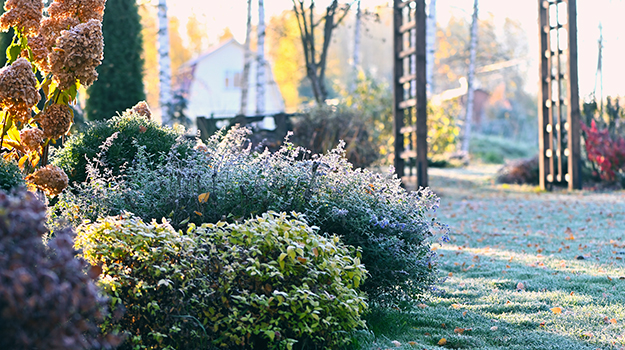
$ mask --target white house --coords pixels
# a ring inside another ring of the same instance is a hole
[[[180,67],[178,75],[178,84],[187,97],[187,107],[185,113],[195,125],[196,117],[216,118],[233,117],[240,113],[241,89],[241,80],[244,63],[244,46],[232,39],[225,42],[196,58],[185,63]],[[284,112],[284,101],[279,89],[274,80],[272,72],[268,64],[265,70],[267,81],[265,95],[265,115]],[[252,116],[256,114],[256,76],[257,60],[253,59],[250,68],[247,109],[245,115]]]

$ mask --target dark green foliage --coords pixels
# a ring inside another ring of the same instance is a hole
[[[4,66],[7,62],[6,53],[7,48],[11,45],[12,39],[13,41],[14,31],[12,27],[6,32],[0,32],[0,68]],[[4,7],[6,0],[0,0],[0,16],[5,12]]]
[[[209,341],[218,347],[263,349],[270,348],[284,348],[296,342],[295,348],[318,346],[332,347],[348,340],[344,333],[364,325],[359,316],[366,306],[363,298],[355,289],[366,273],[355,254],[354,250],[343,245],[337,237],[321,237],[300,218],[272,213],[240,224],[218,223],[189,228],[185,235],[166,224],[146,223],[128,213],[119,216],[100,219],[95,223],[79,226],[76,243],[83,251],[83,255],[92,265],[103,265],[103,277],[100,282],[115,304],[119,303],[127,309],[121,320],[108,322],[105,329],[128,332],[128,340],[120,349],[209,349]]]
[[[324,155],[313,155],[286,142],[279,151],[258,153],[250,150],[246,130],[234,128],[225,135],[217,134],[208,140],[208,144],[198,147],[201,152],[189,153],[186,158],[170,152],[167,160],[158,167],[146,160],[144,154],[140,153],[125,179],[115,179],[102,175],[63,193],[54,209],[57,215],[74,223],[107,215],[115,215],[124,210],[131,211],[145,220],[168,218],[175,228],[185,228],[187,223],[217,222],[225,218],[237,220],[253,217],[268,211],[305,213],[310,224],[320,227],[321,232],[337,233],[347,244],[362,248],[362,260],[372,276],[362,287],[376,303],[395,304],[426,292],[436,279],[436,254],[430,250],[431,236],[446,228],[431,218],[438,205],[438,198],[428,189],[408,193],[392,173],[384,175],[358,169],[354,171],[343,155],[343,149],[339,148]]]
[[[104,51],[104,59],[102,63],[97,69],[98,79],[88,90],[89,97],[86,104],[86,111],[87,119],[92,121],[108,119],[133,106],[138,102],[145,99],[143,80],[143,61],[141,57],[142,47],[141,27],[136,0],[107,0],[103,21]]]
[[[20,186],[24,186],[25,182],[22,174],[17,164],[0,157],[0,190],[9,191],[16,188]]]
[[[0,349],[91,349],[110,346],[118,341],[113,335],[105,341],[98,336],[98,328],[94,321],[101,320],[104,302],[93,282],[83,271],[85,266],[82,261],[75,258],[71,231],[66,230],[56,233],[56,237],[48,242],[48,247],[44,246],[42,236],[47,233],[44,223],[46,218],[46,206],[36,198],[34,194],[24,191],[9,195],[0,190]]]
[[[64,147],[54,154],[52,163],[62,168],[68,176],[71,182],[82,182],[86,180],[88,160],[92,162],[97,155],[102,154],[97,160],[107,166],[112,172],[113,176],[120,174],[124,164],[131,165],[139,147],[145,147],[145,152],[150,159],[158,164],[160,155],[166,154],[182,135],[182,131],[160,126],[158,123],[133,113],[125,113],[121,116],[116,116],[107,121],[94,122],[84,133],[75,135],[69,138]],[[183,153],[191,147],[184,142],[175,148]]]
[[[365,168],[379,158],[379,147],[371,135],[374,125],[368,124],[366,119],[356,110],[343,106],[334,107],[330,106],[322,106],[311,109],[293,122],[293,136],[292,140],[295,144],[309,149],[314,153],[323,153],[335,148],[341,140],[345,142],[346,157],[355,167]]]

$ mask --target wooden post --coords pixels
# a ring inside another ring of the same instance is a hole
[[[550,95],[550,86],[551,84],[549,63],[551,55],[547,55],[547,50],[551,50],[548,45],[549,28],[547,12],[549,4],[547,0],[538,0],[539,10],[539,59],[539,76],[540,86],[538,92],[538,121],[539,143],[539,185],[542,190],[546,190],[547,186],[546,177],[547,177],[548,159],[546,152],[549,147],[546,143],[549,137],[547,130],[549,123],[549,109],[546,105]]]
[[[569,92],[568,90],[569,102],[567,119],[568,127],[568,149],[569,153],[568,160],[568,177],[567,181],[569,190],[578,189],[582,189],[580,149],[580,112],[578,82],[577,47],[576,0],[568,0],[568,19],[567,23],[568,41],[568,72]]]
[[[425,0],[417,1],[415,21],[416,19],[416,70],[415,72],[416,78],[416,153],[417,187],[428,187],[428,181],[427,136],[427,90],[426,67],[426,21]]]
[[[425,0],[394,0],[393,4],[394,12],[394,80],[393,85],[394,93],[393,114],[394,112],[395,159],[394,163],[398,177],[403,177],[405,173],[406,158],[415,160],[417,182],[416,187],[427,187],[428,183],[427,168],[427,99],[426,66],[426,23]],[[407,140],[411,146],[410,150],[404,150]],[[404,13],[408,19],[404,22]],[[409,172],[412,176],[412,164]]]
[[[398,106],[403,100],[404,95],[403,85],[398,78],[403,76],[403,60],[399,55],[403,50],[403,42],[402,33],[398,30],[402,24],[402,8],[400,8],[401,0],[394,0],[393,5],[394,13],[393,17],[394,29],[393,39],[394,53],[394,59],[393,63],[394,69],[393,98],[393,109],[394,121],[393,125],[394,143],[394,165],[397,176],[400,178],[404,176],[404,171],[405,163],[402,157],[404,150],[404,137],[401,131],[404,126],[404,110]]]

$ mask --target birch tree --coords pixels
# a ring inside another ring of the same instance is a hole
[[[470,51],[470,55],[468,75],[467,79],[468,83],[466,110],[466,115],[464,123],[464,135],[462,145],[462,151],[467,154],[469,150],[469,143],[471,135],[471,126],[473,117],[474,95],[475,72],[475,68],[478,28],[478,0],[474,0],[474,5],[471,28]]]
[[[436,21],[436,0],[429,0],[428,7],[428,13],[426,21],[426,82],[426,86],[428,96],[432,95],[434,86],[433,86],[433,78],[435,51],[435,45],[437,28]]]
[[[333,30],[340,24],[347,14],[351,4],[347,4],[343,6],[339,6],[338,0],[332,0],[327,7],[324,16],[318,20],[315,20],[315,0],[292,0],[294,12],[298,21],[299,30],[305,59],[306,74],[311,84],[315,100],[319,105],[323,104],[327,97],[327,90],[325,84],[325,73],[328,51],[331,40]],[[319,49],[317,42],[318,27],[323,24],[321,42],[321,46]]]
[[[354,43],[352,61],[353,76],[352,78],[353,80],[351,86],[350,91],[354,91],[357,83],[359,67],[360,67],[360,53],[361,31],[362,14],[361,11],[361,0],[357,0],[357,4],[355,21],[354,38]]]
[[[264,53],[265,31],[264,8],[264,0],[258,0],[258,5],[259,19],[258,26],[257,63],[256,92],[256,114],[261,116],[265,111],[265,88],[266,84],[265,63]]]
[[[244,63],[242,75],[241,80],[241,92],[240,115],[246,115],[247,111],[247,105],[249,86],[249,79],[251,59],[252,57],[250,46],[251,32],[252,27],[251,23],[252,5],[252,0],[247,0],[247,9],[246,32],[246,37],[244,47]]]
[[[159,86],[160,90],[159,95],[159,103],[161,114],[162,124],[165,125],[170,123],[170,109],[172,95],[171,92],[171,64],[169,52],[170,47],[168,26],[167,7],[166,0],[159,0],[158,7],[158,40],[159,44],[158,48],[159,62]]]

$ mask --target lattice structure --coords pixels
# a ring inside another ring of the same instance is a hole
[[[413,176],[413,169],[416,168],[416,185],[426,187],[428,183],[427,168],[427,124],[426,69],[426,25],[425,0],[394,0],[394,105],[395,167],[399,177],[403,178],[406,164],[409,168],[409,176]]]
[[[567,183],[569,190],[581,189],[580,152],[580,118],[577,59],[576,0],[539,0],[540,79],[541,85],[539,92],[539,165],[541,189],[550,189],[555,184]]]

